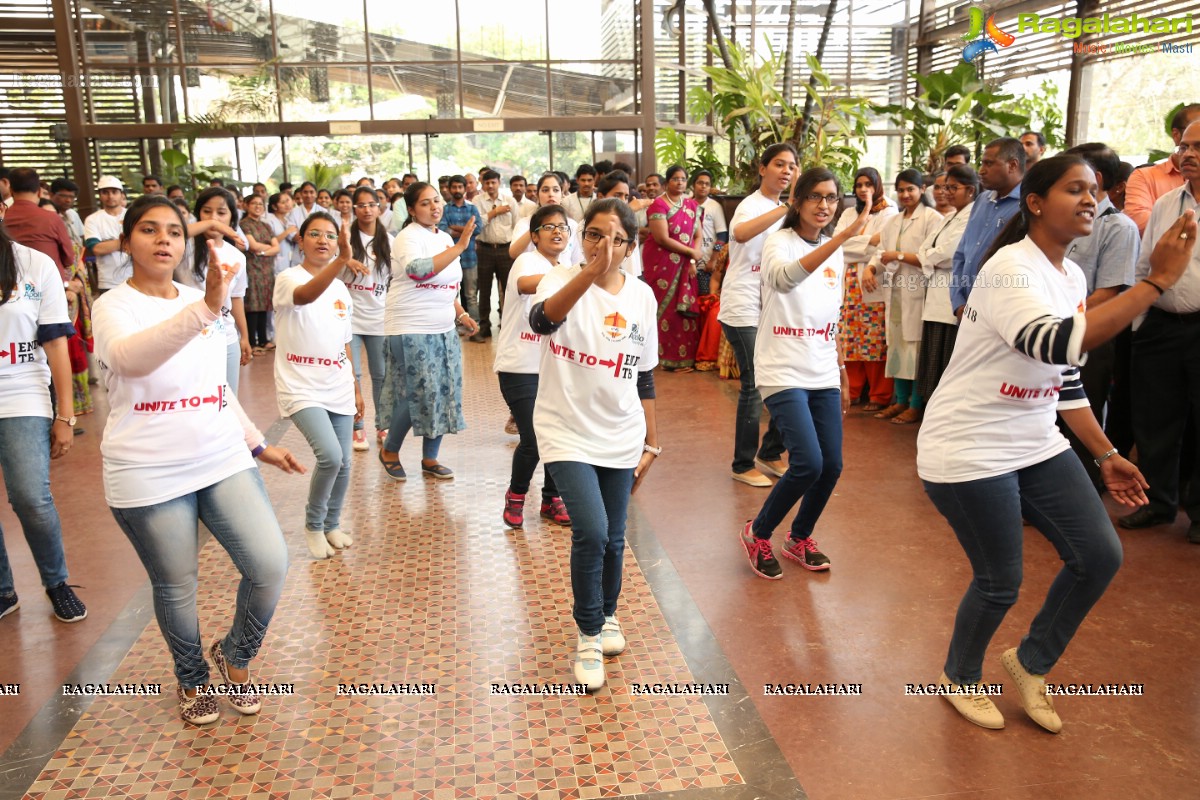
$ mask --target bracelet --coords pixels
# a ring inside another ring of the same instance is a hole
[[[652,446],[646,442],[643,447],[644,452],[650,453],[656,457],[660,456],[662,452],[662,447],[656,447]]]
[[[839,365],[839,370],[844,371],[848,370],[847,369],[847,367],[843,364],[841,365]]]
[[[1118,455],[1118,450],[1114,447],[1097,458],[1094,459],[1094,462],[1097,467],[1101,466],[1103,462],[1114,456]]]
[[[469,313],[465,311],[463,313],[459,314],[456,318],[456,320],[460,320],[465,317],[469,317]]]
[[[1160,297],[1165,293],[1165,289],[1154,282],[1148,278],[1145,278],[1141,281],[1150,285],[1157,290]]]
[[[253,458],[257,459],[269,446],[268,442],[265,439],[261,444],[256,447],[252,449],[251,454]]]

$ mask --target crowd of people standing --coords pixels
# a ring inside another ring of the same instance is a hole
[[[707,174],[674,165],[638,184],[629,165],[604,162],[529,180],[492,169],[422,181],[414,174],[327,191],[308,182],[270,194],[258,183],[244,196],[215,185],[188,201],[150,175],[132,205],[119,179],[99,180],[99,210],[82,221],[73,210],[77,186],[62,178],[47,187],[50,210],[36,207],[41,184],[33,169],[4,170],[5,219],[0,228],[0,328],[29,352],[2,369],[0,467],[57,618],[78,622],[87,610],[69,585],[60,527],[49,490],[49,459],[64,456],[91,405],[89,376],[102,380],[110,406],[102,446],[106,502],[152,578],[157,618],[175,662],[181,716],[198,725],[218,717],[196,619],[194,527],[203,520],[243,575],[230,632],[207,651],[240,713],[262,707],[248,677],[286,576],[286,545],[253,459],[303,473],[294,454],[265,441],[237,403],[239,368],[273,353],[278,411],[301,431],[315,458],[305,510],[305,542],[312,559],[330,559],[355,541],[340,521],[356,452],[372,448],[389,479],[408,479],[399,455],[409,431],[421,438],[421,476],[439,481],[455,477],[439,456],[443,436],[464,430],[462,343],[493,344],[497,382],[519,441],[497,518],[519,529],[537,464],[544,463],[540,516],[572,531],[570,580],[577,628],[571,664],[577,681],[596,691],[605,683],[605,661],[627,647],[618,614],[627,503],[662,451],[655,418],[655,368],[680,374],[714,368],[740,380],[730,477],[745,486],[770,489],[760,511],[737,533],[754,575],[780,580],[771,536],[798,504],[782,554],[812,572],[832,569],[814,537],[844,467],[842,418],[858,411],[919,430],[917,469],[933,505],[949,522],[973,568],[940,680],[953,707],[976,725],[1000,729],[1004,719],[981,691],[983,652],[1017,594],[1025,522],[1050,539],[1065,562],[1027,636],[1001,658],[1031,719],[1051,731],[1062,729],[1044,680],[1121,564],[1121,546],[1099,493],[1133,509],[1117,523],[1135,529],[1174,521],[1180,498],[1180,456],[1193,399],[1187,334],[1198,315],[1195,216],[1200,196],[1200,104],[1174,119],[1175,150],[1165,162],[1134,171],[1104,144],[1081,145],[1048,158],[1039,133],[987,142],[975,169],[967,147],[951,147],[936,174],[902,169],[886,188],[879,170],[863,166],[847,188],[826,168],[800,169],[800,154],[788,143],[768,147],[758,157],[759,182],[727,219]],[[0,618],[18,608],[7,556],[0,547]],[[1200,543],[1200,479],[1186,482],[1190,541]],[[6,445],[17,433],[46,443],[29,454]],[[371,383],[373,438],[365,427],[364,373]],[[189,444],[164,450],[149,443],[168,439]]]

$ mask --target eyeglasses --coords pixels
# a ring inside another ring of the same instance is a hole
[[[804,196],[804,200],[819,205],[824,204],[831,206],[836,206],[841,198],[836,194],[822,195],[811,193]]]
[[[560,223],[556,224],[542,224],[533,230],[567,233],[570,229],[569,224],[565,223]]]
[[[354,208],[362,210],[369,209],[377,208],[381,205],[377,202],[370,202],[368,203],[363,203],[355,204]]]
[[[956,193],[959,189],[965,188],[960,184],[950,184],[948,183],[943,187],[945,191],[952,193]]]
[[[1182,143],[1176,147],[1174,152],[1181,157],[1190,151],[1200,155],[1200,142],[1190,144]]]
[[[331,241],[335,241],[339,238],[337,233],[316,231],[317,230],[310,230],[305,233],[305,236],[312,239],[318,239],[323,237]]]
[[[594,243],[598,243],[609,237],[592,229],[586,229],[582,235],[585,240]],[[631,241],[617,236],[612,236],[612,245],[617,248],[623,247]]]

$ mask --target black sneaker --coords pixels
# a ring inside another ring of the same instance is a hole
[[[87,614],[86,608],[73,591],[73,587],[64,583],[46,590],[46,592],[52,603],[55,617],[61,621],[68,623],[78,622],[86,618]]]
[[[14,593],[8,596],[0,596],[0,619],[19,609],[19,600],[16,594]]]
[[[810,538],[798,539],[789,537],[784,549],[784,556],[796,561],[810,571],[823,571],[830,569],[830,559],[818,550],[816,542]]]
[[[782,570],[777,560],[774,558],[770,540],[755,537],[752,530],[752,520],[747,521],[739,535],[740,542],[745,549],[751,566],[754,572],[765,579],[778,580],[782,575]]]

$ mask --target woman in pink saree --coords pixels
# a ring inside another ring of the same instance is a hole
[[[702,212],[694,200],[686,196],[687,174],[683,167],[674,164],[665,173],[665,191],[647,210],[650,235],[645,241],[642,254],[643,278],[652,289],[657,302],[657,311],[660,364],[668,371],[691,371],[694,367],[700,334],[696,261],[701,258]]]

